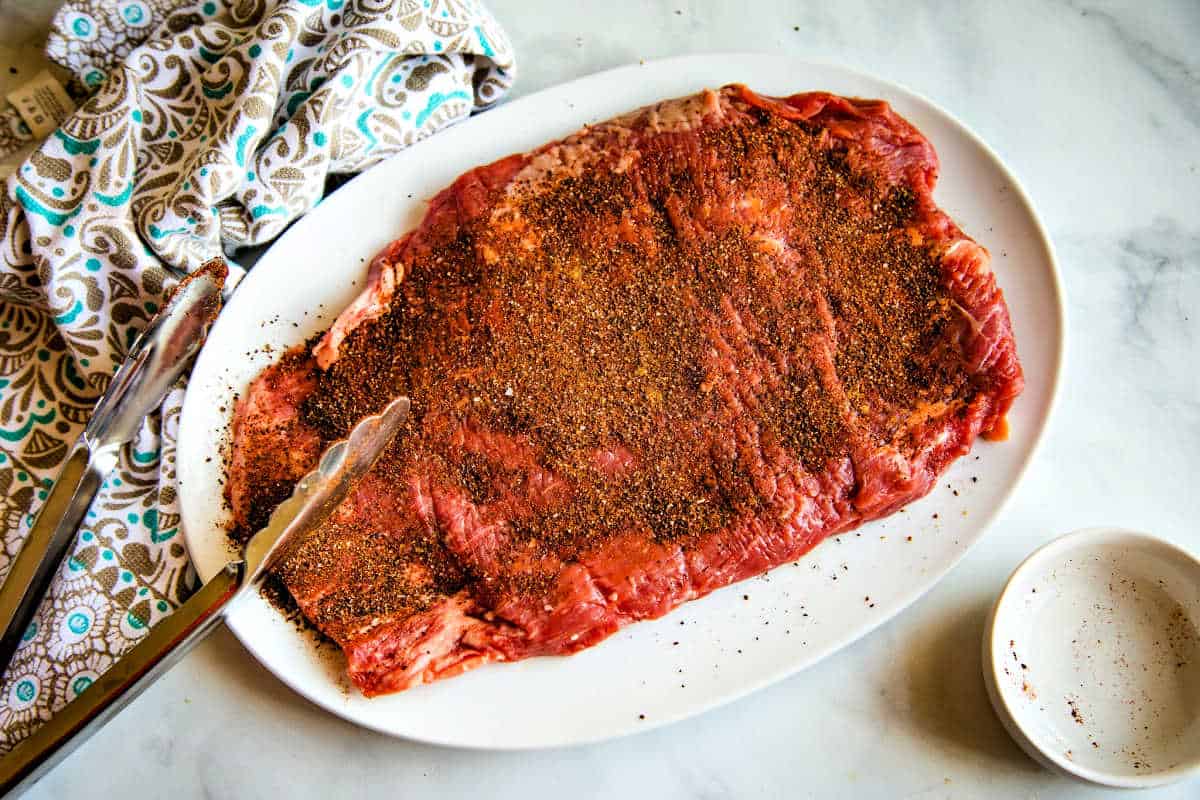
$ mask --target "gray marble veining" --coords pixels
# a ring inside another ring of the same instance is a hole
[[[592,747],[528,754],[462,752],[396,741],[357,728],[312,707],[263,670],[227,632],[202,647],[38,787],[30,797],[321,798],[355,792],[367,797],[516,798],[651,796],[668,800],[717,797],[1040,798],[1128,797],[1071,783],[1039,769],[1010,742],[989,709],[980,678],[979,640],[986,611],[1010,570],[1028,551],[1057,533],[1094,524],[1118,524],[1159,532],[1200,551],[1200,369],[1200,48],[1200,2],[1129,2],[818,3],[754,2],[487,0],[513,37],[521,60],[517,95],[627,62],[692,52],[750,50],[785,52],[865,70],[913,88],[952,111],[991,144],[1020,178],[1040,211],[1059,252],[1069,313],[1069,352],[1058,414],[1022,487],[990,533],[940,586],[893,622],[813,669],[724,708],[664,729]],[[33,36],[54,3],[0,1],[0,44],[13,45]],[[1199,783],[1138,795],[1163,800],[1196,797]]]
[[[1200,231],[1181,229],[1178,220],[1158,219],[1148,227],[1131,231],[1117,242],[1118,253],[1115,263],[1122,275],[1122,288],[1127,300],[1122,310],[1130,345],[1138,348],[1148,358],[1162,357],[1164,349],[1174,345],[1186,351],[1194,344],[1194,329],[1188,324],[1197,312],[1195,304],[1200,300]]]
[[[1143,70],[1166,92],[1173,96],[1181,109],[1195,125],[1200,125],[1200,56],[1194,46],[1185,46],[1178,52],[1168,49],[1169,45],[1154,37],[1162,32],[1163,23],[1181,26],[1185,42],[1200,39],[1200,21],[1195,14],[1187,14],[1184,9],[1163,6],[1158,8],[1149,6],[1150,14],[1140,13],[1146,10],[1128,4],[1123,11],[1099,9],[1089,4],[1080,4],[1072,2],[1070,6],[1078,11],[1080,15],[1102,26],[1107,34],[1136,65]],[[1154,18],[1156,23],[1147,29],[1144,21],[1147,16]]]

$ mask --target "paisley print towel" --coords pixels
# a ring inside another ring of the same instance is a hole
[[[55,17],[46,53],[73,74],[70,90],[84,102],[6,181],[0,206],[0,573],[5,573],[68,449],[133,338],[157,310],[178,276],[223,252],[236,263],[238,248],[266,243],[321,199],[331,176],[356,172],[498,100],[512,84],[513,56],[504,32],[476,0],[70,0]],[[75,545],[0,686],[0,751],[6,750],[69,701],[187,596],[192,583],[180,532],[175,479],[175,435],[184,389],[181,385],[144,425],[93,503]]]

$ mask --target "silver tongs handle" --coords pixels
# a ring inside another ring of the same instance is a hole
[[[222,287],[227,270],[223,261],[216,260],[205,265],[178,285],[165,307],[141,333],[97,405],[83,434],[79,437],[0,588],[0,674],[8,666],[54,577],[90,504],[108,472],[116,465],[120,448],[134,437],[143,419],[160,405],[163,398],[197,353],[220,306]]]
[[[93,452],[82,438],[74,445],[18,554],[12,563],[0,591],[0,673],[4,671],[19,645],[75,536],[78,527],[107,473],[116,463],[116,451],[113,447]]]
[[[28,788],[138,696],[218,626],[224,618],[224,609],[242,586],[244,562],[231,562],[169,616],[157,623],[141,641],[84,691],[26,739],[20,742],[0,760],[0,794],[16,796]]]

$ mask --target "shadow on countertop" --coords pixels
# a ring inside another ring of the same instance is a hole
[[[995,766],[1049,776],[1047,772],[1026,756],[1010,738],[990,705],[983,680],[981,644],[985,623],[991,607],[991,598],[982,598],[968,606],[949,609],[940,616],[925,623],[910,642],[899,672],[905,676],[909,718],[922,734],[936,739],[950,748],[969,751],[969,757],[995,762]]]

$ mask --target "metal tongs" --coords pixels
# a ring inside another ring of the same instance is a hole
[[[97,404],[86,427],[73,446],[22,547],[13,562],[0,589],[0,674],[7,667],[75,536],[80,523],[107,474],[115,467],[121,447],[133,439],[145,417],[158,407],[199,350],[220,308],[228,271],[224,261],[215,258],[181,281],[164,307],[135,340],[127,356]]]
[[[393,400],[383,411],[358,423],[346,439],[336,442],[325,451],[315,469],[299,481],[290,497],[275,509],[266,527],[255,534],[245,546],[242,559],[230,562],[171,615],[156,624],[144,638],[74,700],[0,760],[0,794],[25,790],[127,705],[218,626],[235,600],[257,591],[267,573],[290,555],[303,535],[323,523],[377,459],[407,417],[411,403],[406,396]]]

